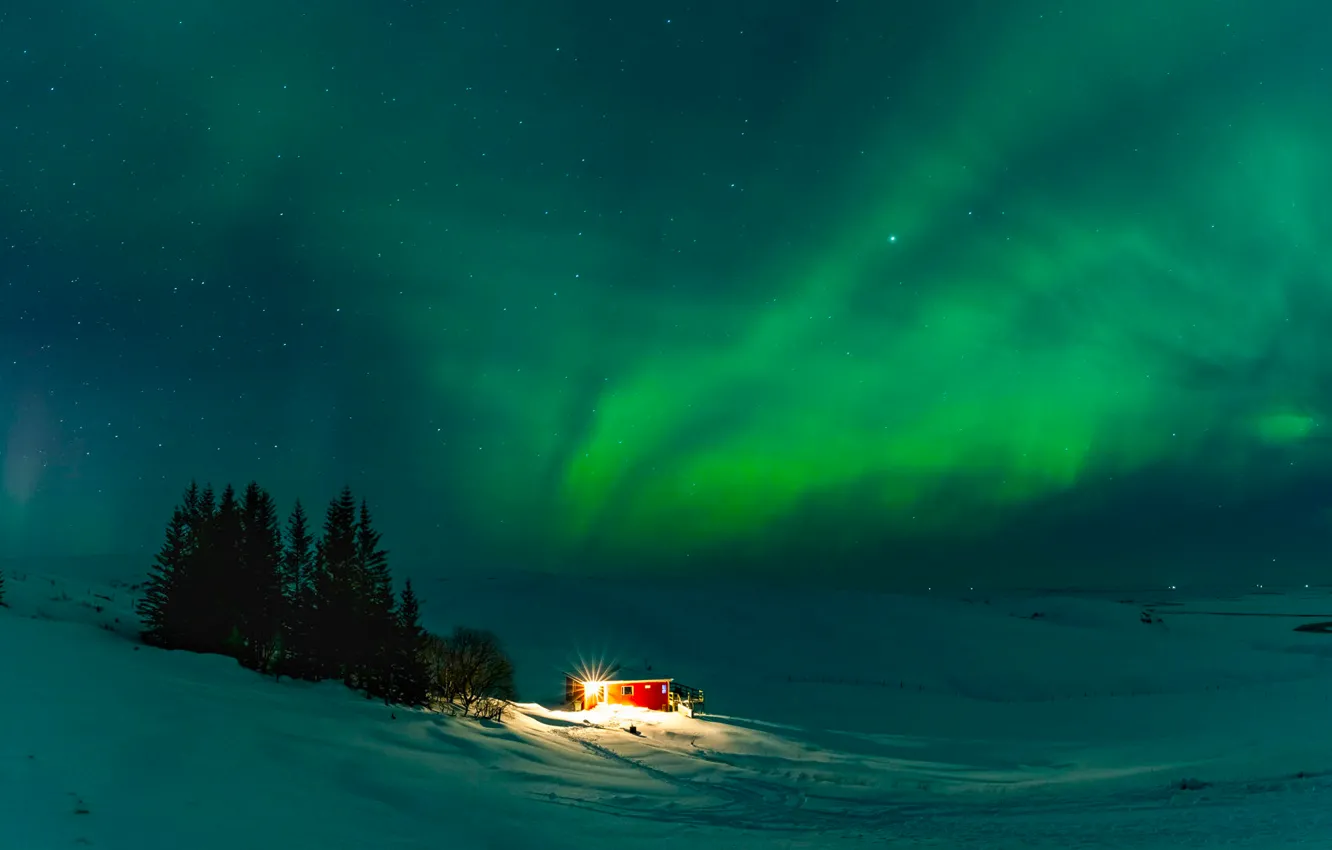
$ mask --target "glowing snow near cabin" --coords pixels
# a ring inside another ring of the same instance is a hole
[[[335,684],[278,683],[242,669],[232,660],[136,647],[129,589],[90,577],[40,575],[7,569],[7,609],[0,609],[0,724],[0,847],[231,850],[235,848],[586,848],[587,839],[652,848],[979,847],[1148,847],[1317,845],[1332,836],[1332,634],[1332,595],[1317,589],[1213,599],[1176,590],[1132,599],[1043,596],[900,597],[759,591],[741,596],[679,588],[532,578],[450,582],[422,590],[437,630],[461,622],[498,631],[515,658],[522,704],[502,726],[383,706]],[[589,711],[560,710],[562,677],[580,655],[636,663],[708,688],[707,717],[604,703]],[[590,626],[560,614],[590,595],[624,615]]]

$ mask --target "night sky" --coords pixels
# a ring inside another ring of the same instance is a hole
[[[345,482],[376,509],[399,574],[508,569],[759,577],[886,585],[1332,580],[1332,13],[1325,2],[952,0],[913,4],[855,0],[357,2],[14,0],[0,10],[0,539],[8,556],[150,554],[189,479],[265,483],[286,508],[299,495],[318,513]]]

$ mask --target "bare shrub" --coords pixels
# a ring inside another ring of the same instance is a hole
[[[472,714],[479,719],[502,722],[505,714],[512,704],[511,700],[486,697],[477,702],[472,710]]]
[[[430,672],[432,696],[451,710],[485,719],[500,720],[516,695],[513,680],[513,666],[495,634],[484,630],[459,627],[448,637],[428,635],[425,650]]]

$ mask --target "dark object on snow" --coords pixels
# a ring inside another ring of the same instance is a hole
[[[1182,791],[1192,791],[1201,790],[1210,787],[1211,783],[1204,782],[1195,778],[1184,778],[1178,784],[1178,789]]]
[[[636,725],[631,724],[627,730],[631,735],[641,736],[641,734],[636,726]]]

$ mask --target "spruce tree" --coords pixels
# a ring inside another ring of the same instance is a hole
[[[281,629],[283,617],[282,568],[283,555],[280,530],[276,507],[272,497],[254,481],[247,486],[240,507],[240,539],[236,572],[237,585],[236,600],[242,663],[247,667],[267,672],[271,670],[281,649]]]
[[[336,676],[348,681],[353,673],[354,648],[360,644],[356,632],[359,589],[356,572],[356,503],[349,488],[344,488],[339,497],[331,502],[327,509],[321,538],[316,547],[313,575],[313,602],[310,656],[315,677],[321,678]]]
[[[183,495],[182,503],[176,508],[182,512],[185,525],[185,547],[188,552],[197,551],[204,527],[215,509],[214,500],[211,487],[200,488],[196,480],[192,480]]]
[[[301,502],[298,499],[288,520],[283,558],[281,579],[284,602],[283,630],[284,636],[283,668],[289,675],[307,677],[313,674],[308,667],[314,602],[314,541],[309,528],[308,518]]]
[[[392,580],[387,561],[387,552],[381,548],[381,534],[375,529],[367,503],[362,501],[356,528],[356,556],[357,612],[359,645],[356,654],[356,685],[366,690],[368,696],[387,696],[392,689],[393,649],[397,628]]]
[[[185,508],[177,506],[166,529],[166,538],[154,561],[143,595],[136,604],[136,611],[142,622],[141,636],[146,644],[167,648],[178,648],[185,644],[181,589],[185,580],[184,571],[191,553],[189,547],[189,526]]]
[[[211,488],[204,488],[196,514],[199,524],[195,547],[187,561],[187,588],[182,590],[189,639],[187,648],[200,652],[224,654],[240,658],[243,650],[242,628],[243,584],[238,568],[243,531],[240,506],[233,488],[228,484],[214,506]]]
[[[288,520],[283,553],[282,570],[283,594],[294,604],[302,596],[302,592],[312,579],[311,573],[314,559],[314,541],[309,526],[309,519],[300,500],[297,500]]]
[[[207,523],[213,519],[217,511],[217,503],[215,493],[210,483],[200,489],[193,483],[191,487],[193,498],[187,493],[186,508],[189,520],[196,534],[201,533]]]
[[[196,531],[202,520],[202,492],[196,480],[192,480],[186,490],[181,504],[177,509],[181,511],[187,526],[194,526]]]
[[[430,669],[425,652],[427,635],[420,622],[420,605],[409,578],[405,583],[397,613],[397,632],[394,644],[393,671],[393,700],[406,705],[421,706],[428,704],[430,684]]]
[[[205,644],[205,626],[203,619],[212,605],[202,565],[204,559],[202,549],[206,528],[215,510],[215,498],[210,484],[201,489],[196,481],[191,481],[179,509],[183,522],[183,532],[172,577],[169,597],[171,601],[168,634],[171,647],[197,651],[211,651]]]

